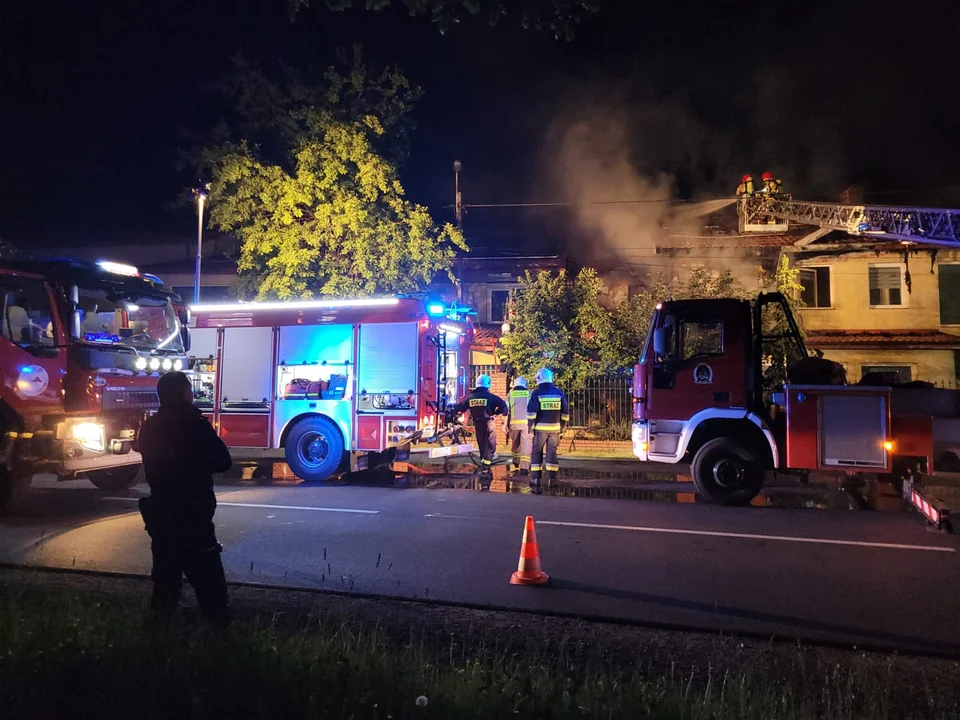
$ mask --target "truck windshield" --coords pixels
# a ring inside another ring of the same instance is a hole
[[[80,336],[82,341],[102,345],[113,345],[131,347],[141,351],[148,351],[182,353],[183,349],[177,315],[170,301],[166,298],[146,295],[118,295],[109,291],[98,289],[79,288],[79,306],[81,314]]]

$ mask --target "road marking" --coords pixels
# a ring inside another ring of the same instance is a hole
[[[852,546],[955,553],[957,549],[949,547],[845,540],[823,538],[771,535],[682,529],[585,523],[542,520],[537,521],[537,525],[557,526],[615,530],[714,537],[777,541],[801,543]]]
[[[252,503],[226,502],[218,500],[217,506],[224,506],[269,509],[288,510],[295,510],[325,512],[360,514],[379,514],[380,511],[375,510],[305,506],[264,504]],[[104,500],[127,502],[138,502],[139,498],[115,497],[109,497]]]

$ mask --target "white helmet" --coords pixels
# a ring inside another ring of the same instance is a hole
[[[514,383],[515,387],[527,388],[527,382],[523,376],[516,378]]]
[[[554,380],[554,375],[553,371],[548,368],[542,368],[537,372],[535,380],[537,384],[548,383],[552,383]]]
[[[485,374],[482,374],[477,377],[475,385],[476,388],[490,388],[492,384],[492,381],[489,375]]]

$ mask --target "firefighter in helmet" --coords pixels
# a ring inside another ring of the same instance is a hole
[[[489,471],[495,458],[496,452],[496,435],[497,423],[496,416],[508,414],[507,405],[503,399],[492,393],[490,389],[492,382],[490,376],[482,373],[476,380],[475,389],[455,407],[455,412],[460,413],[469,411],[476,432],[481,460],[481,470]]]
[[[554,374],[549,368],[541,368],[536,375],[537,388],[531,393],[528,404],[528,426],[533,435],[531,462],[531,485],[538,493],[542,490],[540,481],[545,469],[548,488],[551,480],[555,478],[559,470],[557,451],[561,434],[569,420],[569,409],[567,400],[563,392],[553,384]]]
[[[532,437],[528,425],[528,404],[530,393],[525,378],[517,377],[511,390],[508,395],[509,418],[508,425],[514,472],[528,473],[531,465],[531,449]]]
[[[750,174],[746,174],[741,177],[741,182],[737,189],[737,197],[752,196],[754,193],[754,189],[752,177]]]
[[[772,195],[773,191],[774,177],[772,173],[768,172],[764,172],[761,177],[763,185],[763,189],[762,192],[768,195]]]

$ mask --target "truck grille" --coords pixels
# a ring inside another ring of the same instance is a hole
[[[145,390],[138,390],[134,391],[128,390],[118,391],[103,392],[102,406],[104,410],[130,408],[144,409],[159,408],[159,400],[155,391]]]

